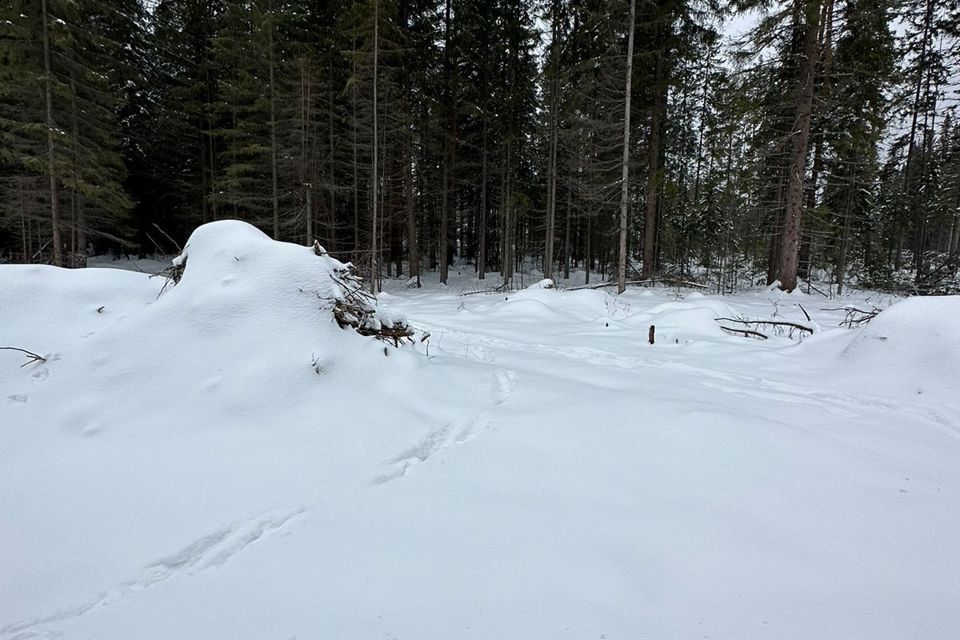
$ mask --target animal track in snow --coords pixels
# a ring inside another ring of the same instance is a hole
[[[382,464],[393,467],[389,472],[378,476],[372,480],[372,484],[384,484],[409,473],[412,468],[423,463],[444,449],[466,443],[490,428],[492,424],[487,411],[481,411],[468,418],[460,419],[428,432],[413,445]],[[498,406],[504,404],[516,388],[517,372],[507,369],[497,369],[493,377],[493,405]]]
[[[490,423],[485,412],[481,412],[471,418],[459,420],[429,432],[416,443],[396,456],[388,460],[383,464],[393,467],[390,471],[374,478],[371,483],[378,485],[383,484],[406,475],[415,467],[425,462],[446,448],[463,444],[478,436],[482,431],[489,427]]]
[[[302,513],[304,508],[280,516],[260,518],[236,525],[225,527],[200,538],[172,554],[156,560],[145,567],[137,578],[125,582],[113,589],[100,593],[82,604],[61,609],[46,615],[12,623],[0,629],[0,636],[10,636],[9,640],[25,640],[29,638],[41,637],[39,632],[32,631],[35,627],[78,617],[92,609],[146,589],[162,581],[219,567],[250,545],[280,528]],[[44,637],[56,637],[57,631],[47,630]]]
[[[514,391],[516,387],[516,381],[517,375],[515,371],[505,369],[501,369],[494,372],[496,385],[495,394],[496,397],[495,404],[499,406],[503,404],[510,396]]]

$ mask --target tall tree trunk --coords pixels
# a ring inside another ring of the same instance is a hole
[[[510,283],[513,273],[512,252],[515,240],[512,233],[513,224],[512,215],[512,198],[511,187],[512,177],[510,169],[512,160],[512,141],[508,138],[506,144],[506,160],[504,168],[504,192],[503,201],[504,217],[502,239],[502,275],[505,283]]]
[[[276,132],[275,83],[273,32],[273,25],[271,16],[268,34],[268,52],[270,107],[270,134],[271,156],[271,194],[273,221],[273,238],[279,241],[280,235],[279,200],[278,181],[278,160]]]
[[[53,258],[55,266],[64,266],[60,222],[59,199],[59,181],[55,159],[55,151],[54,132],[56,128],[53,112],[52,85],[52,73],[50,59],[49,30],[48,22],[47,1],[42,0],[41,4],[42,14],[42,32],[45,76],[44,81],[46,116],[47,142],[49,189],[51,212]]]
[[[625,292],[627,253],[627,236],[629,219],[628,215],[630,122],[631,117],[632,78],[634,39],[635,8],[636,0],[631,0],[628,30],[628,43],[626,63],[626,71],[622,168],[620,208],[619,246],[618,269],[618,293]]]
[[[849,238],[851,230],[852,214],[851,208],[855,186],[851,175],[851,183],[848,187],[845,200],[844,223],[838,262],[836,271],[837,289],[837,296],[842,295],[847,265],[847,260],[849,248]]]
[[[72,250],[71,261],[75,261],[77,252],[85,256],[87,242],[83,207],[78,205],[78,196],[76,184],[79,180],[78,164],[79,130],[79,121],[77,103],[77,84],[71,73],[71,91],[72,149],[72,156],[71,160],[74,185],[71,191],[71,201],[73,232],[72,236],[74,240]],[[75,262],[72,266],[76,266]]]
[[[300,173],[301,187],[304,191],[305,211],[305,222],[306,244],[311,246],[314,240],[312,194],[313,187],[309,169],[309,142],[308,137],[310,113],[310,84],[307,69],[307,59],[304,55],[300,60],[301,82],[300,105],[301,109],[300,120],[301,155],[300,162]]]
[[[781,290],[790,291],[796,288],[803,205],[804,182],[812,112],[817,46],[818,26],[820,14],[820,0],[796,0],[801,9],[798,14],[805,17],[803,47],[799,67],[799,88],[786,202],[785,220],[780,260],[779,276]]]
[[[831,82],[832,62],[833,55],[832,44],[834,0],[825,0],[822,12],[819,40],[819,54],[820,64],[817,65],[819,80],[818,103],[823,104],[829,95]],[[826,137],[814,105],[812,117],[818,124],[817,130],[811,133],[814,149],[806,206],[811,211],[816,208],[819,179],[825,164],[824,149]],[[805,241],[802,237],[798,266],[798,273],[810,278],[811,262],[811,240],[809,236]],[[815,87],[818,80],[815,75]]]
[[[359,260],[360,245],[359,196],[359,165],[358,150],[359,144],[358,121],[358,84],[354,81],[351,85],[352,146],[352,189],[353,219],[352,232],[354,260]],[[355,34],[352,41],[352,53],[351,57],[352,65],[352,77],[357,78],[357,40]],[[354,10],[357,2],[353,2]]]
[[[648,148],[648,173],[644,219],[644,244],[642,276],[649,279],[656,271],[657,216],[661,167],[661,141],[665,107],[666,87],[663,68],[664,64],[664,52],[656,51],[654,90]]]
[[[960,183],[957,184],[957,195],[954,210],[955,211],[954,218],[953,227],[951,235],[949,252],[952,257],[960,254]]]
[[[563,251],[563,279],[569,280],[570,257],[571,235],[571,223],[572,201],[572,191],[568,186],[567,191],[567,198],[565,220],[565,227]]]
[[[586,220],[585,245],[585,284],[590,284],[590,275],[593,259],[591,238],[592,228],[592,215],[587,215]]]
[[[487,226],[488,222],[487,201],[488,164],[487,153],[487,132],[486,113],[484,110],[482,128],[481,171],[480,214],[478,236],[479,234],[478,271],[478,278],[484,281],[487,261]]]
[[[449,206],[450,175],[452,159],[451,146],[453,112],[451,90],[452,71],[450,57],[451,35],[451,0],[446,0],[444,16],[444,107],[446,124],[443,128],[443,160],[441,184],[441,215],[438,244],[439,254],[440,282],[446,285],[448,280]]]
[[[559,123],[559,45],[558,41],[560,14],[560,4],[558,0],[553,0],[552,4],[551,73],[550,121],[549,126],[549,150],[547,183],[547,205],[544,240],[544,278],[553,278],[557,179],[557,138]]]
[[[373,106],[372,113],[373,118],[372,131],[372,177],[371,188],[372,200],[371,215],[372,219],[371,230],[372,235],[371,244],[371,268],[370,283],[371,293],[376,294],[378,290],[378,218],[377,214],[378,192],[378,99],[377,91],[378,87],[379,21],[379,0],[374,3],[375,8],[374,15],[374,42],[373,59],[372,102]]]
[[[328,65],[328,85],[327,89],[328,101],[329,179],[329,199],[328,222],[327,239],[329,250],[333,251],[337,250],[337,232],[336,221],[337,213],[336,180],[335,128],[334,113],[333,91],[331,87],[333,80],[333,61],[331,55]]]
[[[905,162],[903,195],[910,199],[909,209],[913,209],[912,213],[917,214],[917,199],[911,196],[910,182],[912,178],[915,152],[915,145],[919,113],[921,102],[921,92],[923,88],[927,69],[926,61],[929,51],[931,30],[933,25],[934,7],[934,0],[927,0],[925,7],[924,21],[921,39],[921,49],[918,61],[918,69],[911,116],[911,125],[907,148],[907,157]],[[906,224],[900,224],[897,229],[896,250],[894,265],[895,270],[900,270]],[[920,186],[915,186],[914,193],[918,190]]]
[[[417,232],[412,164],[413,160],[412,143],[408,138],[405,144],[406,155],[404,159],[403,177],[404,183],[404,192],[407,223],[408,245],[408,258],[410,277],[416,280],[416,285],[420,288],[420,259]]]

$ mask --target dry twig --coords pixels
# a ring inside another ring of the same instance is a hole
[[[9,350],[21,352],[27,356],[28,360],[19,366],[23,367],[36,362],[44,363],[48,360],[43,356],[21,348],[5,346],[7,347],[0,347],[0,350]]]
[[[729,332],[743,335],[746,337],[753,337],[764,340],[769,338],[764,334],[754,330],[733,328],[729,327],[721,326],[721,329]]]
[[[845,311],[846,315],[843,321],[840,322],[838,326],[845,326],[848,328],[858,327],[868,323],[882,311],[879,308],[874,306],[868,311],[853,307],[849,306],[834,308],[824,308],[821,310],[830,311]]]

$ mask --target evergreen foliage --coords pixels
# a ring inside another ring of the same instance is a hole
[[[625,260],[630,279],[670,275],[708,283],[718,291],[778,279],[788,290],[810,279],[927,291],[946,291],[960,259],[960,121],[957,117],[960,11],[956,4],[921,0],[661,0],[637,4],[628,132],[623,131],[629,1],[621,0],[157,0],[13,0],[0,8],[0,260],[81,265],[89,252],[170,252],[204,221],[230,217],[248,220],[279,239],[323,245],[381,277],[417,278],[431,268],[445,281],[450,264],[471,265],[481,277],[495,269],[506,282],[530,259],[548,276],[565,278],[578,268],[591,277],[611,278],[618,262],[622,175],[629,175]],[[724,38],[724,21],[744,11],[757,18],[754,28],[736,42]]]

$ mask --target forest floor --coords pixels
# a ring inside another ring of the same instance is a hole
[[[237,242],[227,228],[208,256],[191,254],[182,283],[158,296],[163,280],[124,270],[0,266],[0,345],[29,349],[46,359],[21,366],[26,354],[0,350],[0,638],[194,639],[667,639],[956,638],[960,611],[960,297],[897,300],[863,291],[838,299],[757,289],[726,297],[665,288],[567,291],[543,289],[484,295],[472,274],[455,274],[446,288],[428,273],[420,290],[389,280],[378,304],[431,334],[428,340],[396,349],[339,328],[311,294],[314,254],[268,241]],[[843,327],[844,306],[889,308],[860,328]],[[717,317],[795,322],[813,329],[812,335],[785,327],[716,322]],[[765,341],[726,332],[720,326],[754,328],[770,336]]]

